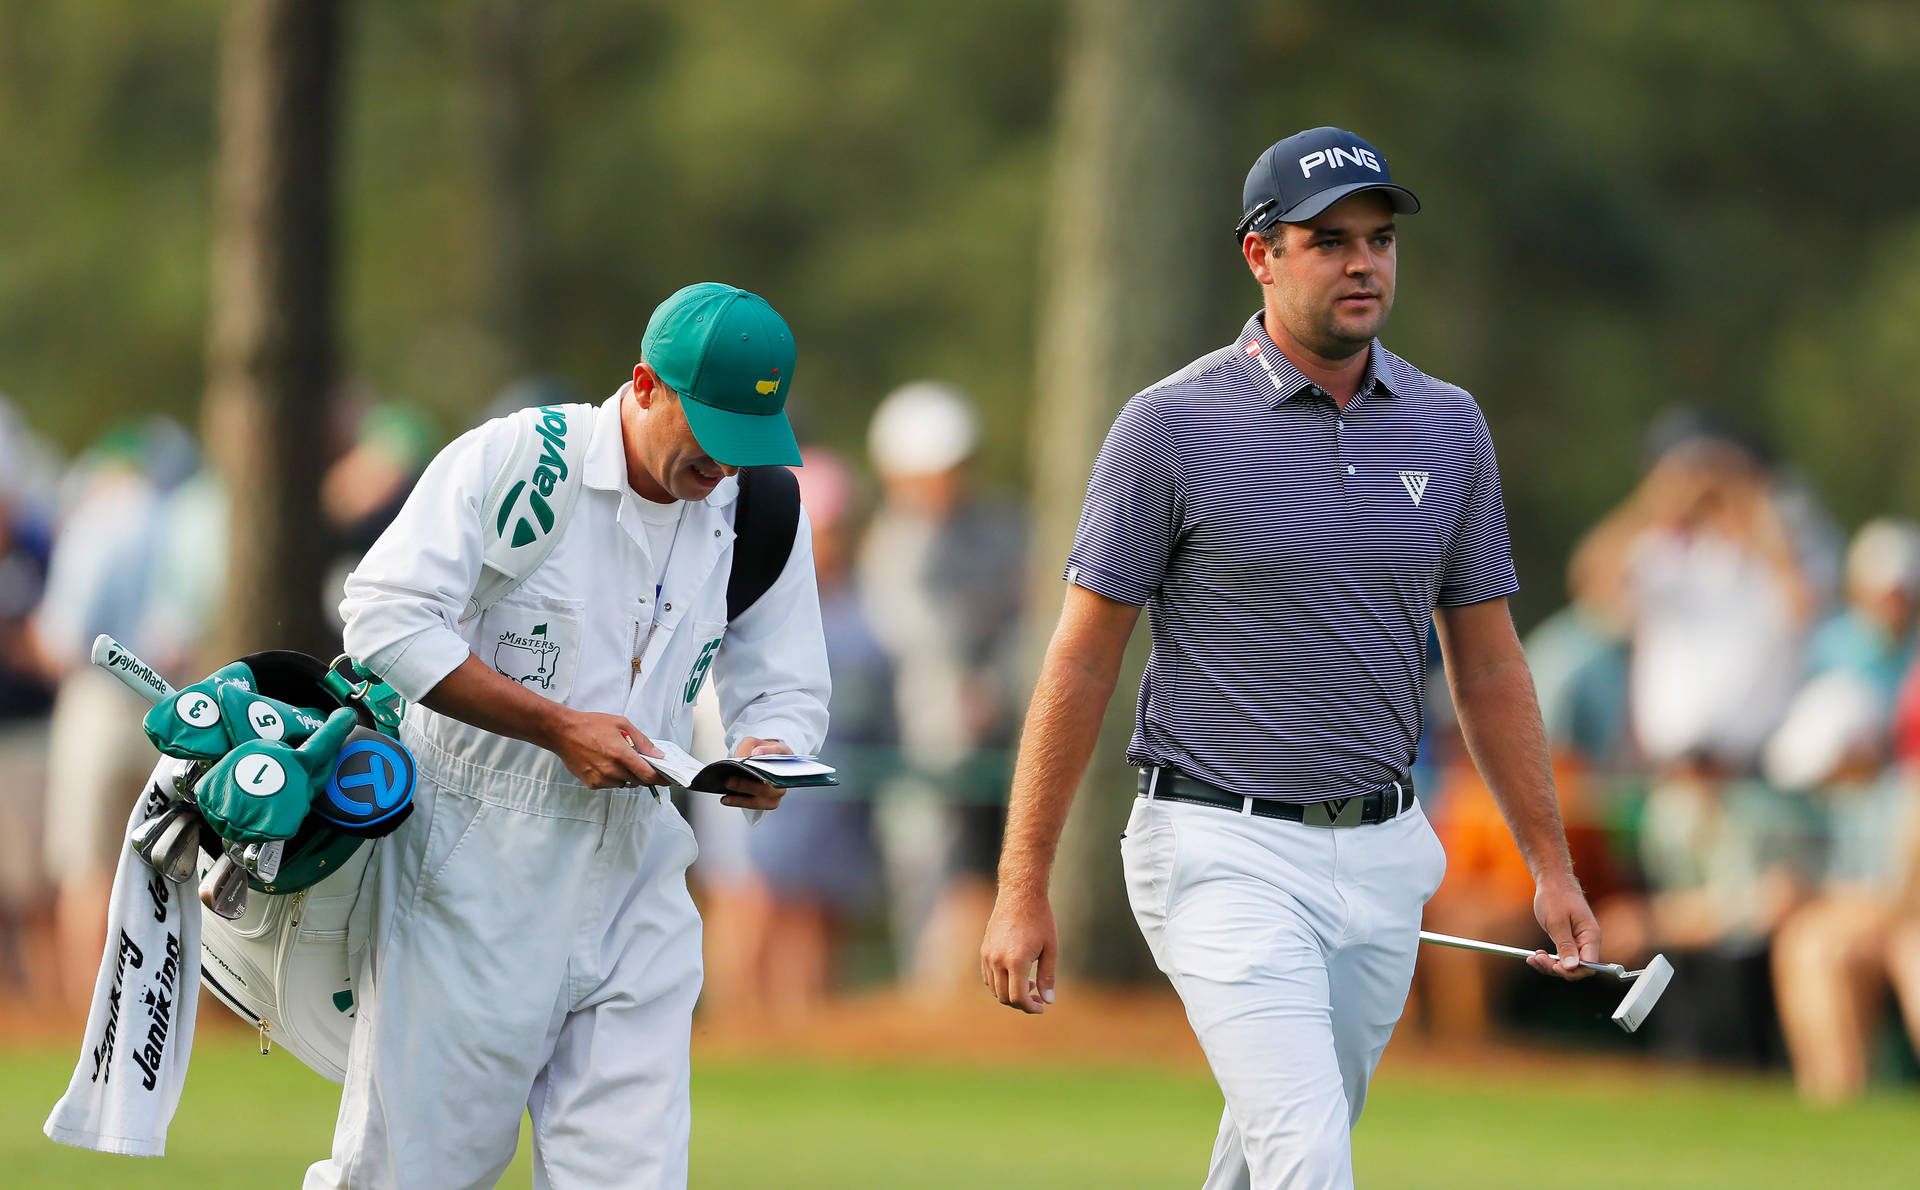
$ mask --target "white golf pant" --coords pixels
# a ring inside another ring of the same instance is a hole
[[[643,789],[602,790],[538,781],[461,761],[408,730],[404,737],[420,763],[416,810],[409,821],[377,846],[355,916],[369,943],[360,968],[360,1001],[331,1157],[309,1168],[305,1190],[451,1190],[494,1186],[514,1154],[523,1110],[534,1122],[534,1187],[576,1190],[683,1188],[687,1180],[690,1020],[702,979],[700,923],[683,875],[698,849],[677,809]]]
[[[1422,907],[1441,882],[1445,853],[1418,806],[1381,824],[1332,829],[1237,813],[1227,809],[1138,797],[1121,845],[1130,904],[1157,963],[1175,987],[1226,1101],[1205,1190],[1334,1190],[1353,1187],[1350,1132],[1361,1111],[1368,1082],[1404,1006],[1413,971]]]

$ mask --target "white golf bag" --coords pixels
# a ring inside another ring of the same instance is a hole
[[[259,1028],[263,1054],[273,1043],[281,1046],[313,1070],[336,1083],[343,1082],[356,1009],[354,975],[360,955],[348,929],[371,847],[363,846],[353,852],[336,873],[303,890],[285,894],[252,893],[242,917],[229,921],[202,907],[202,983],[226,1006]]]

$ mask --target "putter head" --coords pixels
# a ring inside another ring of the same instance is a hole
[[[1645,1020],[1672,979],[1673,967],[1663,955],[1656,954],[1635,980],[1627,993],[1613,1013],[1611,1019],[1627,1032],[1635,1032]]]
[[[201,902],[215,914],[227,920],[237,920],[245,913],[249,892],[246,869],[236,864],[230,851],[217,860],[200,882],[198,891]]]

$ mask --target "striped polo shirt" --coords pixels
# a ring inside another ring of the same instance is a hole
[[[1256,313],[1235,345],[1212,353],[1132,398],[1118,416],[1096,460],[1066,576],[1070,583],[1148,609],[1153,643],[1127,759],[1134,765],[1165,765],[1243,795],[1306,802],[1370,792],[1407,778],[1420,734],[1428,633],[1434,609],[1506,597],[1517,590],[1492,439],[1478,405],[1466,391],[1426,375],[1374,342],[1359,394],[1342,411],[1273,345]]]

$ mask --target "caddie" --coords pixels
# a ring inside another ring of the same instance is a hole
[[[359,977],[360,1004],[331,1158],[309,1168],[307,1188],[429,1190],[493,1186],[513,1156],[522,1111],[533,1118],[535,1186],[566,1190],[683,1187],[687,1181],[690,1016],[702,982],[701,925],[683,876],[698,849],[649,760],[657,740],[689,745],[694,699],[712,675],[734,755],[818,751],[826,731],[829,684],[807,521],[798,509],[771,559],[735,549],[744,480],[801,461],[784,409],[796,356],[790,328],[760,296],[708,282],[677,291],[651,314],[631,381],[601,405],[559,405],[489,422],[458,438],[433,461],[397,518],[345,583],[346,650],[410,701],[400,733],[419,765],[415,815],[374,849],[355,919],[369,940]],[[729,616],[730,578],[746,567],[765,570],[769,585],[750,605]],[[775,809],[779,790],[743,782],[721,800],[747,809]]]
[[[1598,955],[1599,929],[1571,869],[1534,690],[1505,602],[1516,588],[1491,434],[1472,396],[1406,363],[1377,340],[1395,298],[1399,216],[1420,209],[1374,147],[1340,128],[1315,128],[1270,146],[1247,175],[1235,242],[1264,299],[1234,341],[1131,398],[1098,454],[1068,567],[1066,602],[1031,704],[1014,779],[996,906],[982,945],[983,977],[1003,1004],[1038,1013],[1052,1003],[1058,942],[1047,891],[1056,844],[1142,605],[1150,612],[1152,648],[1127,757],[1141,775],[1121,849],[1130,906],[1156,960],[1177,991],[1226,1101],[1205,1186],[1210,1190],[1342,1190],[1353,1185],[1349,1132],[1410,987],[1423,905],[1440,883],[1446,858],[1415,797],[1410,772],[1420,732],[1428,634],[1436,624],[1460,726],[1536,880],[1535,914],[1557,953],[1531,956],[1535,969],[1577,979]]]

